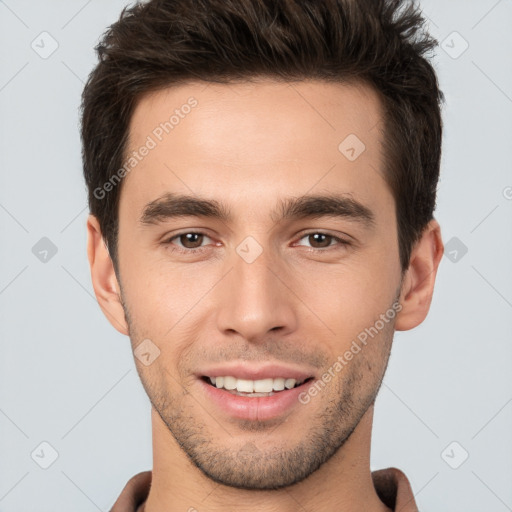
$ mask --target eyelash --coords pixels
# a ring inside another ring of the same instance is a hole
[[[299,239],[299,241],[303,239],[312,235],[317,234],[324,235],[331,238],[331,242],[332,241],[337,243],[331,244],[324,248],[307,247],[308,250],[312,252],[325,252],[329,250],[338,250],[343,247],[349,246],[352,244],[348,240],[341,238],[326,232],[320,231],[311,231],[303,234]]]
[[[179,252],[183,254],[196,254],[204,251],[208,247],[204,246],[190,249],[179,247],[172,243],[172,241],[179,238],[184,235],[193,234],[202,235],[209,238],[205,233],[197,231],[186,231],[175,235],[167,239],[162,243],[167,246],[172,246],[171,250],[174,252]]]
[[[315,234],[318,234],[330,237],[332,241],[337,242],[337,244],[331,244],[324,248],[306,247],[309,252],[325,252],[329,250],[334,250],[342,248],[340,247],[351,246],[350,242],[344,239],[322,231],[313,231],[302,234],[298,241]],[[205,233],[198,231],[187,231],[174,235],[170,238],[164,240],[163,244],[167,246],[172,246],[172,250],[173,252],[177,251],[183,254],[197,254],[203,252],[209,247],[203,246],[196,248],[183,248],[172,244],[173,240],[177,239],[184,235],[193,234],[202,235],[209,238]]]

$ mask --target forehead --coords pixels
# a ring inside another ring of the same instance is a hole
[[[136,153],[137,160],[124,178],[123,193],[130,195],[130,202],[142,205],[168,191],[193,194],[218,199],[252,198],[262,207],[265,200],[285,195],[301,195],[313,189],[317,192],[332,191],[333,187],[342,187],[341,192],[358,195],[370,195],[388,187],[383,179],[382,144],[382,109],[377,93],[370,87],[361,83],[344,84],[319,81],[281,82],[260,80],[252,82],[221,84],[199,82],[170,87],[144,96],[137,104],[130,123],[127,158]],[[145,145],[151,149],[141,151]]]

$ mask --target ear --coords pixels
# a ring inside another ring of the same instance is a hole
[[[420,239],[415,245],[411,253],[409,268],[406,271],[401,289],[400,300],[402,307],[397,316],[395,330],[409,330],[421,324],[426,317],[430,308],[438,267],[444,251],[439,223],[434,219],[426,227]]]
[[[120,289],[111,258],[106,245],[104,241],[98,219],[93,215],[89,215],[87,222],[88,241],[87,242],[87,251],[94,291],[99,304],[103,312],[113,327],[123,334],[128,335],[129,331],[121,301]]]

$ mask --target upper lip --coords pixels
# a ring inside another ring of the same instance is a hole
[[[312,372],[302,369],[275,363],[256,366],[238,362],[234,363],[212,366],[198,372],[196,376],[201,377],[231,376],[238,379],[259,380],[270,378],[290,378],[299,381],[305,380],[313,376]]]

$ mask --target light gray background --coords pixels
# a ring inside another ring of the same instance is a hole
[[[94,298],[86,256],[86,192],[82,181],[77,109],[83,84],[96,61],[93,48],[104,29],[117,18],[126,0],[46,0],[8,0],[0,3],[0,124],[0,223],[2,236],[0,262],[0,512],[108,511],[128,479],[137,472],[151,468],[150,406],[136,373],[128,339],[117,333],[104,318]],[[424,0],[421,4],[433,35],[443,42],[434,60],[446,98],[444,151],[437,214],[445,243],[456,237],[449,247],[458,251],[455,263],[445,254],[441,264],[430,316],[417,330],[397,334],[388,371],[377,402],[372,453],[372,469],[397,466],[408,475],[421,511],[496,512],[512,510],[512,250],[512,0]],[[48,237],[59,251],[42,262],[31,250],[42,237]],[[51,452],[44,440],[58,452],[58,459],[46,470],[39,465],[51,462]],[[47,59],[39,55],[52,49],[52,38],[59,46]],[[456,469],[463,459],[466,451],[470,457]],[[461,243],[469,250],[464,256]]]

